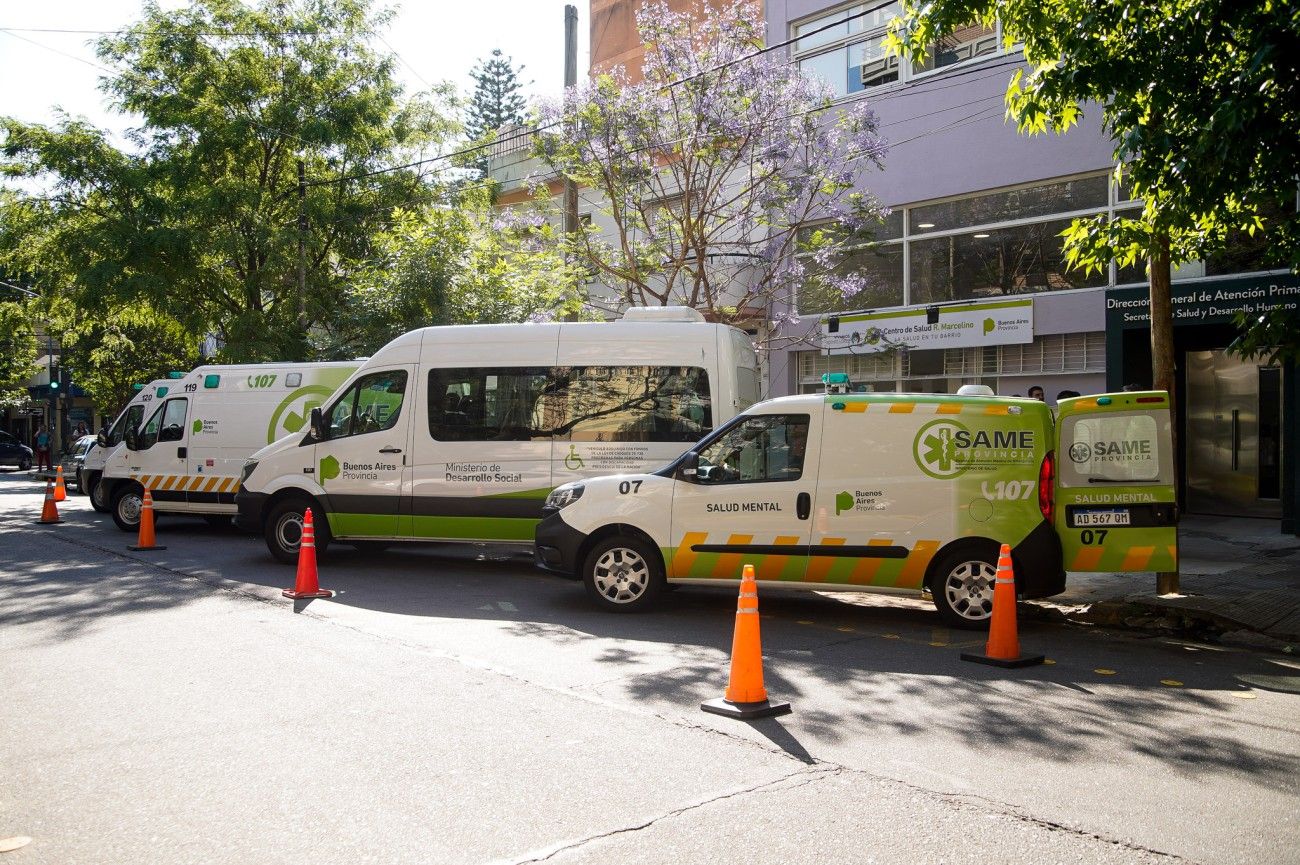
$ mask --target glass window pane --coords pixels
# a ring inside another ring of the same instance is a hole
[[[910,208],[909,227],[913,234],[966,228],[986,224],[1106,207],[1108,203],[1108,175],[1099,175],[1093,177],[1074,179],[1020,189],[999,192],[937,204]]]
[[[446,441],[476,441],[499,440],[525,441],[550,439],[556,426],[561,422],[559,401],[552,395],[550,371],[544,368],[500,368],[437,369],[430,371],[428,397],[430,434],[434,439]]]
[[[898,243],[873,245],[847,253],[830,275],[856,274],[864,278],[866,283],[862,290],[847,295],[821,275],[812,273],[799,288],[798,307],[801,314],[809,314],[897,306],[903,304],[903,245]],[[812,268],[817,265],[810,259],[804,259],[805,266]]]
[[[809,427],[809,415],[760,415],[745,418],[701,451],[697,479],[699,483],[712,484],[797,480],[801,477]]]
[[[998,44],[996,28],[977,23],[972,23],[949,34],[930,47],[925,61],[913,63],[913,70],[918,73],[961,63],[979,57],[997,54]]]
[[[1289,264],[1284,255],[1278,254],[1269,239],[1269,228],[1285,215],[1276,205],[1261,209],[1260,214],[1265,222],[1264,228],[1256,230],[1253,236],[1245,231],[1234,231],[1229,234],[1227,246],[1224,250],[1211,255],[1205,263],[1205,276],[1215,276],[1266,270],[1287,268]]]
[[[799,60],[799,67],[804,73],[820,79],[829,84],[835,96],[845,96],[847,91],[847,71],[846,67],[847,49],[842,47],[828,52]]]
[[[400,370],[381,373],[362,379],[359,384],[352,434],[357,435],[391,429],[397,422],[403,402],[407,375],[405,371]]]
[[[151,447],[157,440],[163,417],[165,404],[157,408],[141,430],[137,440],[137,447],[141,450]]]
[[[1125,412],[1068,418],[1061,438],[1062,442],[1069,442],[1064,459],[1058,459],[1062,486],[1086,486],[1097,482],[1169,483],[1172,476],[1172,457],[1160,448],[1162,437],[1167,434],[1168,421],[1146,413]]]
[[[699,367],[659,367],[637,366],[615,367],[586,366],[557,370],[553,389],[564,419],[556,431],[557,436],[572,441],[603,442],[695,442],[712,430],[711,394],[707,373]]]
[[[847,92],[856,92],[896,81],[899,77],[898,57],[888,55],[881,41],[876,38],[848,46]]]
[[[800,24],[795,27],[795,36],[799,37],[794,49],[796,53],[809,50],[847,36],[850,31],[850,24],[857,25],[861,18],[849,22],[845,20],[855,10],[844,10]]]
[[[910,244],[912,289],[910,303],[926,303],[1107,285],[1107,272],[1085,274],[1080,270],[1066,270],[1061,233],[1071,220],[1054,221],[948,237],[914,241]]]

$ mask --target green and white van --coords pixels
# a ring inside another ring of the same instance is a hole
[[[917,594],[929,591],[943,619],[958,627],[981,627],[990,617],[998,549],[1010,543],[1019,594],[1030,599],[1061,593],[1067,571],[1162,571],[1176,567],[1176,515],[1168,397],[1158,392],[1112,394],[1061,401],[1059,419],[1038,400],[993,397],[989,388],[966,386],[961,395],[907,394],[821,394],[780,398],[755,405],[658,472],[593,478],[560,486],[549,495],[535,535],[537,562],[542,568],[583,579],[591,597],[608,610],[633,611],[651,604],[667,584],[734,584],[746,563],[755,565],[759,582],[770,587]]]
[[[312,507],[318,553],[334,540],[372,549],[394,542],[495,542],[530,547],[545,497],[560,483],[620,471],[646,471],[676,458],[707,432],[758,400],[758,363],[749,337],[739,329],[705,321],[697,311],[684,307],[632,308],[618,322],[510,324],[428,327],[399,336],[374,354],[314,415],[309,429],[251,455],[237,500],[239,527],[262,532],[273,556],[286,563],[295,562],[304,511]]]
[[[121,442],[106,455],[98,488],[120,530],[135,532],[138,528],[144,487],[149,486],[156,511],[204,515],[215,521],[227,521],[234,515],[239,476],[247,457],[270,442],[305,429],[312,410],[322,404],[363,362],[358,361],[200,366],[178,378],[153,383],[150,392],[142,395],[141,414],[131,423],[134,404],[128,408]]]

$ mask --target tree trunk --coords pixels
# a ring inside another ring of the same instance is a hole
[[[1152,364],[1152,388],[1166,391],[1169,396],[1171,420],[1171,438],[1175,455],[1178,451],[1177,410],[1175,388],[1175,361],[1173,341],[1173,315],[1171,293],[1170,241],[1166,233],[1156,235],[1149,263],[1150,309],[1150,329]],[[1157,594],[1177,594],[1180,590],[1179,572],[1175,571],[1157,573]],[[1174,488],[1178,489],[1178,460],[1174,458]]]

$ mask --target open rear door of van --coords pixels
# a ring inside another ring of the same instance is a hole
[[[1055,526],[1062,542],[1065,570],[1087,572],[1169,572],[1177,569],[1177,514],[1170,400],[1163,390],[1107,394],[1062,400],[1058,406],[1056,459]]]

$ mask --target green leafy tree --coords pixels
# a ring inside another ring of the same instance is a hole
[[[37,345],[34,331],[26,304],[14,302],[0,302],[0,407],[20,405],[26,402],[29,395],[26,389],[26,384],[36,370]]]
[[[413,328],[434,325],[518,322],[578,314],[581,306],[578,287],[583,271],[565,260],[554,227],[544,221],[497,214],[490,205],[490,191],[481,187],[466,187],[445,205],[396,212],[392,226],[375,238],[375,257],[348,290],[343,307],[325,333],[319,353],[333,357],[349,357],[371,353],[391,339]]]
[[[493,49],[489,58],[479,60],[470,73],[475,82],[475,88],[466,107],[466,133],[471,142],[486,142],[505,124],[523,124],[526,102],[521,92],[530,82],[523,82],[520,78],[525,66],[514,67],[512,58],[503,56],[501,49]],[[473,161],[482,173],[486,172],[487,159],[481,156]]]
[[[72,380],[86,392],[93,402],[98,414],[113,415],[133,396],[133,384],[147,383],[174,370],[188,370],[198,363],[198,336],[188,330],[178,321],[143,304],[118,307],[106,316],[86,315],[65,307],[55,318],[55,326],[62,333],[63,363],[70,369]]]
[[[366,40],[387,16],[370,14],[366,0],[267,0],[253,7],[234,0],[201,0],[180,10],[166,11],[149,2],[138,24],[98,42],[99,60],[114,70],[102,84],[117,110],[141,116],[129,152],[117,149],[102,130],[65,118],[52,129],[3,119],[3,171],[43,190],[22,198],[23,243],[0,247],[0,258],[21,269],[51,275],[83,309],[106,311],[140,302],[192,332],[213,332],[224,342],[223,360],[302,359],[310,350],[309,334],[338,307],[355,273],[371,255],[371,239],[398,205],[413,206],[430,199],[433,187],[415,169],[387,170],[414,161],[457,131],[442,109],[449,92],[404,101],[390,59],[373,53]]]

